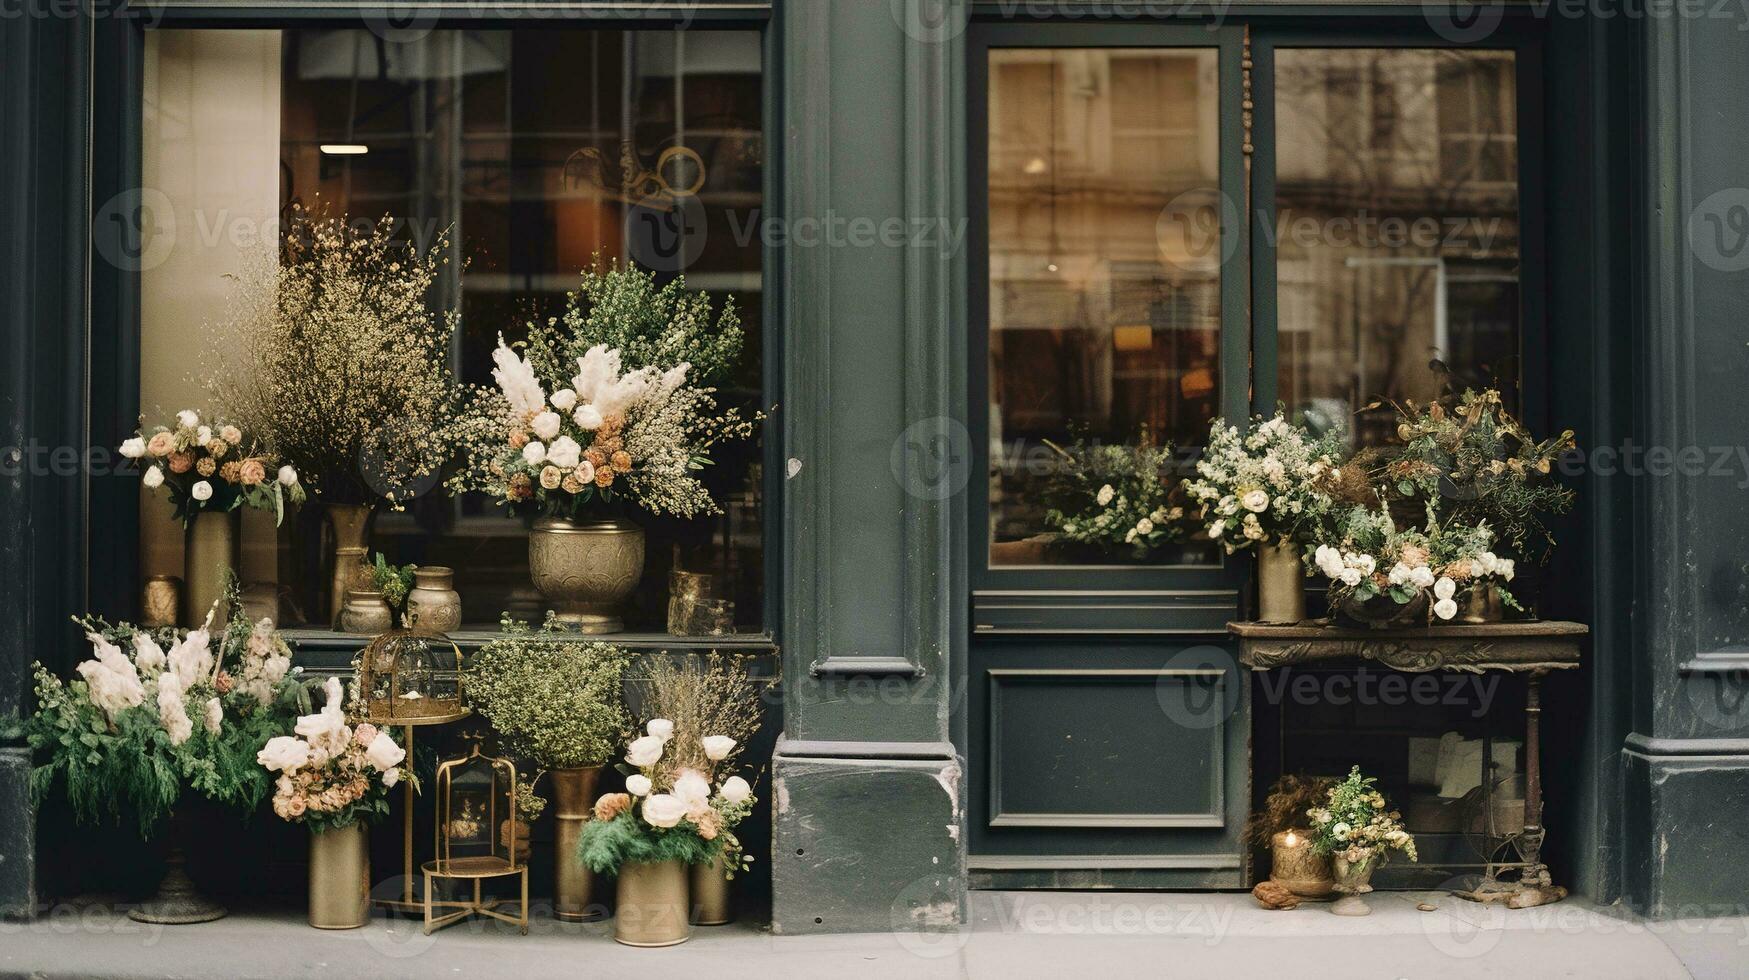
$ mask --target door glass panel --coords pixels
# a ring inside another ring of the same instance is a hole
[[[1280,49],[1275,56],[1277,164],[1278,393],[1287,406],[1332,418],[1350,417],[1358,444],[1379,444],[1391,436],[1395,422],[1389,401],[1433,399],[1444,387],[1498,387],[1510,406],[1517,403],[1520,345],[1516,85],[1514,54],[1508,50],[1346,49]]]
[[[1047,520],[1047,497],[1067,465],[1053,446],[1171,444],[1181,452],[1160,474],[1174,483],[1186,450],[1201,444],[1219,404],[1221,231],[1220,226],[1218,67],[1215,49],[1054,49],[992,49],[989,58],[989,536],[991,565],[1197,563],[1217,561],[1206,542],[1165,546],[1143,556],[1129,548],[1069,543]]]

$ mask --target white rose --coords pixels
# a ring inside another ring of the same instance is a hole
[[[365,751],[366,760],[380,772],[386,772],[396,767],[405,759],[406,751],[398,745],[387,731],[380,730]]]
[[[695,812],[707,806],[711,790],[708,782],[702,774],[693,769],[685,769],[675,779],[672,795],[685,804],[688,812]]]
[[[563,469],[567,469],[577,466],[581,458],[581,448],[579,444],[568,436],[561,436],[552,442],[547,452],[547,461]]]
[[[628,745],[625,759],[627,763],[637,768],[645,768],[653,765],[661,759],[664,746],[663,738],[653,735],[647,735],[638,738]]]
[[[1495,573],[1507,581],[1511,581],[1515,575],[1515,561],[1511,559],[1498,559],[1495,568]]]
[[[1154,530],[1154,523],[1148,518],[1144,516],[1135,526],[1136,533],[1140,535],[1146,535],[1150,533]]]
[[[644,802],[642,811],[645,821],[656,828],[671,828],[677,825],[688,811],[687,805],[677,797],[667,794],[657,794],[648,797]]]
[[[1106,506],[1110,504],[1115,495],[1115,490],[1109,483],[1101,487],[1096,496],[1096,501],[1099,506]]]
[[[589,484],[594,480],[595,474],[595,468],[593,464],[586,460],[582,460],[576,466],[573,472],[577,480],[583,484]]]
[[[1434,593],[1439,600],[1450,600],[1456,592],[1455,582],[1448,577],[1440,577],[1433,586]],[[1451,618],[1447,616],[1442,618]]]
[[[1363,576],[1359,570],[1354,568],[1343,568],[1338,577],[1346,586],[1353,587],[1358,586]]]
[[[294,772],[308,762],[310,746],[301,739],[290,736],[276,736],[268,741],[262,750],[258,751],[257,762],[270,771]]]
[[[594,431],[602,425],[604,420],[601,412],[594,406],[590,404],[585,404],[577,407],[573,415],[574,422],[581,428],[587,431]]]
[[[1403,562],[1396,562],[1388,573],[1388,581],[1393,585],[1399,586],[1405,584],[1410,580],[1411,570]]]
[[[136,437],[125,440],[121,445],[119,451],[124,458],[131,459],[138,459],[143,457],[146,451],[144,439]]]
[[[1370,576],[1376,569],[1376,561],[1369,555],[1359,555],[1356,561],[1356,566],[1361,570],[1362,574]]]
[[[736,740],[727,736],[716,735],[708,736],[701,740],[704,751],[708,759],[712,761],[720,761],[728,757],[736,745]]]
[[[1220,539],[1225,528],[1223,523],[1218,522],[1209,526],[1208,532],[1211,539]]]
[[[277,474],[277,479],[280,484],[287,487],[295,485],[298,481],[298,474],[294,467],[288,464],[280,467]]]
[[[626,777],[626,789],[632,796],[643,797],[649,795],[653,787],[652,781],[647,777],[641,774],[634,774]]]
[[[1476,560],[1476,564],[1480,566],[1480,573],[1484,575],[1492,574],[1496,571],[1498,559],[1496,555],[1490,551],[1485,551],[1477,556]]]
[[[538,439],[551,441],[557,436],[560,430],[562,421],[558,414],[549,411],[537,414],[531,421],[531,427]]]
[[[671,720],[657,718],[648,722],[646,726],[646,733],[666,741],[672,737],[674,729],[674,724]]]
[[[1434,573],[1426,566],[1421,566],[1410,570],[1410,582],[1419,588],[1429,588],[1433,586],[1435,581]]]
[[[164,482],[164,475],[162,469],[156,466],[151,466],[142,474],[142,484],[149,489],[155,489],[161,486]]]
[[[212,441],[213,437],[213,431],[209,426],[203,425],[198,427],[196,436],[197,441],[203,445]]]
[[[1258,489],[1245,493],[1240,501],[1241,505],[1253,513],[1260,513],[1268,509],[1270,502],[1268,492]]]
[[[199,424],[199,418],[196,412],[189,410],[183,410],[178,413],[177,419],[180,427],[185,428],[196,428]]]
[[[740,804],[751,796],[751,788],[744,778],[737,776],[732,776],[723,782],[720,791],[721,797],[730,804]]]
[[[1331,829],[1332,836],[1339,840],[1346,838],[1351,830],[1350,826],[1342,821],[1334,825]]]
[[[190,488],[190,494],[192,498],[198,501],[205,501],[210,499],[213,494],[213,489],[211,485],[208,481],[202,480],[197,482]]]
[[[537,440],[532,440],[523,447],[522,458],[529,466],[538,465],[546,459],[546,448],[543,443]]]
[[[1458,613],[1458,605],[1451,598],[1443,598],[1434,605],[1434,612],[1437,617],[1443,620],[1450,620]]]
[[[550,400],[552,405],[561,412],[570,412],[574,407],[577,400],[577,395],[572,389],[564,388],[553,393]]]
[[[394,787],[399,781],[401,774],[399,769],[389,769],[383,773],[382,777],[384,786],[388,788]]]

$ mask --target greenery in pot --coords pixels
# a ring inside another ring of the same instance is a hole
[[[592,767],[607,763],[630,721],[623,704],[623,678],[633,656],[623,648],[609,643],[564,641],[547,632],[534,632],[522,623],[506,620],[501,624],[504,634],[469,657],[465,670],[465,694],[472,708],[489,721],[509,753],[545,769]]]
[[[1135,445],[1100,444],[1079,438],[1066,448],[1046,442],[1058,455],[1057,467],[1045,489],[1046,522],[1066,540],[1114,549],[1129,549],[1142,558],[1157,548],[1184,538],[1183,509],[1170,503],[1171,486],[1163,477],[1172,459],[1171,445],[1155,445],[1151,435],[1143,429]]]
[[[1359,863],[1374,855],[1400,849],[1412,862],[1418,859],[1415,842],[1402,826],[1400,812],[1388,809],[1386,798],[1376,789],[1376,779],[1362,775],[1356,765],[1344,780],[1330,786],[1321,805],[1310,808],[1306,814],[1312,829],[1312,846],[1317,853],[1340,856],[1352,863]]]

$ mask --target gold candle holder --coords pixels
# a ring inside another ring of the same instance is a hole
[[[1313,848],[1309,830],[1289,829],[1274,834],[1271,839],[1272,861],[1270,879],[1301,898],[1325,898],[1331,894],[1334,884],[1330,857],[1318,854]]]

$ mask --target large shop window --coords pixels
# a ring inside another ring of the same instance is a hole
[[[301,208],[369,223],[392,215],[396,236],[426,247],[447,230],[453,253],[426,300],[461,319],[449,356],[460,381],[488,385],[497,338],[516,341],[532,318],[554,315],[593,260],[631,262],[709,293],[719,311],[731,297],[746,337],[746,353],[719,396],[749,410],[762,406],[762,246],[756,233],[763,183],[761,48],[757,31],[602,31],[543,29],[437,32],[402,44],[363,30],[149,31],[142,107],[144,183],[174,217],[174,247],[142,263],[140,411],[150,426],[200,402],[198,381],[225,338],[210,331],[234,297],[231,276]],[[691,520],[642,519],[647,535],[645,573],[625,612],[628,631],[664,633],[671,569],[713,574],[740,633],[765,629],[761,444],[757,439],[724,446],[705,478],[723,514]],[[504,610],[540,603],[529,582],[527,530],[487,499],[430,491],[402,510],[377,513],[369,545],[395,562],[454,567],[466,626],[488,629]],[[328,626],[329,597],[320,506],[306,505],[276,528],[271,512],[244,513],[239,578],[288,625]],[[185,534],[162,498],[149,495],[141,503],[141,577],[181,574]]]

